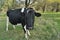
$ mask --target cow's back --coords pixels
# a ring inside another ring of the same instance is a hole
[[[10,23],[14,24],[15,26],[17,23],[21,23],[22,19],[23,21],[23,16],[19,9],[15,9],[17,10],[9,10],[7,11],[7,15],[9,18]]]

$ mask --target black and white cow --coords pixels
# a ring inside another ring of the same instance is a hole
[[[9,10],[7,12],[7,25],[6,29],[8,32],[8,24],[9,26],[8,22],[10,22],[13,26],[15,28],[14,24],[15,25],[16,25],[20,23],[21,23],[25,34],[26,39],[28,34],[29,36],[30,34],[29,30],[33,29],[34,27],[34,20],[36,15],[37,17],[41,16],[41,14],[36,12],[35,11],[33,8],[19,8],[21,9]]]

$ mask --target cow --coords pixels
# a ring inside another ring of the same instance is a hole
[[[6,29],[8,32],[8,27],[9,23],[8,25],[9,21],[13,26],[14,29],[16,27],[14,26],[20,23],[21,24],[25,34],[25,38],[29,38],[26,36],[30,35],[29,29],[30,30],[32,30],[34,27],[35,16],[40,17],[41,15],[41,14],[36,12],[33,8],[19,8],[21,9],[17,9],[11,10],[11,9],[7,11],[7,25]]]

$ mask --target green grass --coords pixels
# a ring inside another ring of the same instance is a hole
[[[60,40],[60,14],[56,14],[52,13],[54,14],[42,14],[42,16],[38,18],[36,16],[35,19],[34,29],[29,31],[32,33],[31,34],[31,36],[29,36],[29,40]],[[24,35],[23,30],[21,26],[16,26],[16,29],[13,29],[12,25],[10,23],[9,26],[9,30],[10,31],[6,32],[6,16],[4,15],[0,15],[0,40],[26,40],[24,37]]]

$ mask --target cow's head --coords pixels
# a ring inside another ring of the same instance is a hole
[[[31,8],[29,8],[27,9],[26,18],[26,25],[28,30],[29,28],[29,30],[34,28],[34,22],[35,16],[38,17],[42,16],[41,15],[40,13],[34,12],[36,11]]]
[[[38,17],[42,16],[41,15],[40,13],[34,12],[36,11],[32,8],[26,8],[28,9],[24,8],[23,9],[22,11],[25,15],[26,23],[26,28],[29,29],[29,30],[34,28],[34,22],[35,16]],[[23,11],[24,11],[25,12],[23,12]]]

